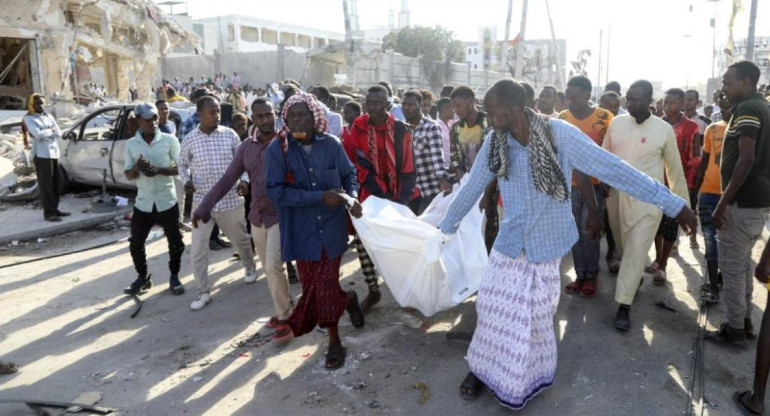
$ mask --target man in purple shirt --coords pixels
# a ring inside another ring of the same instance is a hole
[[[208,193],[193,214],[192,223],[199,221],[208,222],[211,218],[211,212],[215,204],[223,198],[244,173],[248,173],[249,182],[240,181],[238,185],[238,194],[244,196],[250,193],[251,201],[248,219],[251,225],[251,234],[256,250],[265,272],[276,312],[267,323],[267,327],[274,328],[284,323],[291,313],[292,305],[288,280],[284,272],[280,246],[281,242],[277,207],[268,197],[266,187],[266,151],[268,146],[276,137],[274,108],[271,101],[259,97],[252,103],[252,120],[256,126],[253,133],[242,142],[224,175]]]

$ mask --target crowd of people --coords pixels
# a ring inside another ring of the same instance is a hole
[[[202,311],[212,300],[208,271],[210,250],[234,245],[243,267],[246,285],[257,280],[254,250],[264,269],[275,312],[266,326],[275,330],[274,342],[287,342],[320,326],[329,334],[326,367],[331,370],[344,366],[346,354],[337,325],[347,311],[355,329],[365,326],[365,316],[381,300],[380,285],[373,262],[348,219],[365,215],[361,203],[372,196],[407,206],[418,216],[440,193],[451,193],[455,183],[463,182],[439,227],[446,235],[455,233],[463,217],[475,206],[485,211],[483,231],[490,259],[476,299],[477,324],[467,355],[470,371],[459,388],[464,399],[475,399],[486,386],[503,406],[518,409],[555,380],[557,355],[553,319],[561,292],[559,262],[571,250],[576,278],[563,289],[568,295],[595,298],[600,268],[600,236],[605,235],[608,247],[605,258],[609,272],[617,275],[615,294],[618,310],[613,324],[620,332],[630,329],[633,298],[646,277],[658,286],[667,283],[667,260],[677,248],[680,227],[688,234],[691,247],[699,250],[697,211],[704,242],[707,271],[700,295],[704,303],[725,303],[725,324],[705,337],[718,345],[745,348],[756,335],[750,313],[753,277],[767,285],[770,271],[770,245],[753,271],[750,254],[770,214],[770,106],[758,86],[759,68],[744,60],[730,66],[712,103],[704,103],[696,90],[670,89],[656,102],[651,82],[636,80],[624,93],[617,82],[608,83],[600,97],[592,97],[593,85],[585,76],[572,76],[563,92],[547,85],[538,92],[528,84],[501,79],[481,98],[468,86],[445,86],[437,97],[428,89],[399,91],[385,81],[367,88],[363,100],[348,99],[338,109],[338,97],[323,86],[303,86],[292,79],[260,89],[242,85],[237,73],[187,81],[164,81],[156,103],[137,104],[134,113],[140,128],[127,145],[125,175],[136,180],[138,190],[132,219],[130,251],[138,277],[124,292],[136,296],[152,287],[144,246],[153,223],[163,227],[169,246],[169,290],[176,296],[186,292],[179,278],[185,200],[191,200],[192,264],[197,293],[189,308]],[[736,405],[761,415],[770,360],[770,318],[765,315],[760,329],[754,389],[735,394]],[[363,300],[339,285],[341,259],[352,239],[369,290]],[[53,155],[42,97],[36,97],[24,122],[35,143]],[[168,120],[168,102],[190,99],[197,111],[177,126]],[[290,290],[294,261],[303,294],[295,304]],[[46,217],[63,215],[52,201],[44,202]],[[647,253],[654,243],[656,257],[649,265]],[[232,117],[221,118],[226,106]],[[231,243],[219,238],[220,228]]]

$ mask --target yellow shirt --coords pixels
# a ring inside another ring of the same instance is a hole
[[[583,119],[576,119],[568,109],[563,110],[557,117],[575,126],[594,141],[597,145],[602,146],[605,134],[613,118],[612,113],[597,106],[590,115]],[[594,185],[600,182],[596,179],[591,177],[591,181]],[[572,185],[576,187],[577,183],[573,174]]]
[[[722,145],[726,128],[726,124],[723,120],[709,125],[705,131],[703,152],[709,154],[709,162],[704,177],[700,192],[712,194],[721,195],[721,180],[719,162],[721,158]]]

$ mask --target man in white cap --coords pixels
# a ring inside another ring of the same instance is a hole
[[[178,224],[179,210],[175,189],[174,176],[178,175],[177,167],[180,151],[179,140],[173,135],[160,132],[158,124],[159,115],[155,105],[148,103],[141,103],[135,107],[134,113],[139,123],[139,129],[133,138],[129,139],[126,144],[125,165],[124,172],[127,178],[136,181],[138,191],[131,221],[130,251],[138,277],[128,288],[124,289],[124,294],[135,295],[152,288],[151,277],[148,270],[145,248],[145,242],[154,224],[162,226],[168,243],[170,260],[169,265],[170,274],[169,285],[172,294],[179,295],[184,294],[184,288],[178,278],[182,256],[185,246]]]

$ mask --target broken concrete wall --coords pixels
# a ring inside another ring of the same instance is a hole
[[[104,66],[105,81],[109,94],[120,100],[129,100],[129,87],[134,84],[140,99],[151,99],[152,78],[157,69],[159,58],[176,45],[189,42],[197,44],[199,39],[167,16],[153,3],[141,0],[2,0],[3,12],[0,16],[0,37],[17,37],[35,39],[40,62],[42,90],[48,97],[59,96],[70,100],[82,87],[77,80],[74,62]],[[83,61],[82,56],[92,56],[92,61]]]

